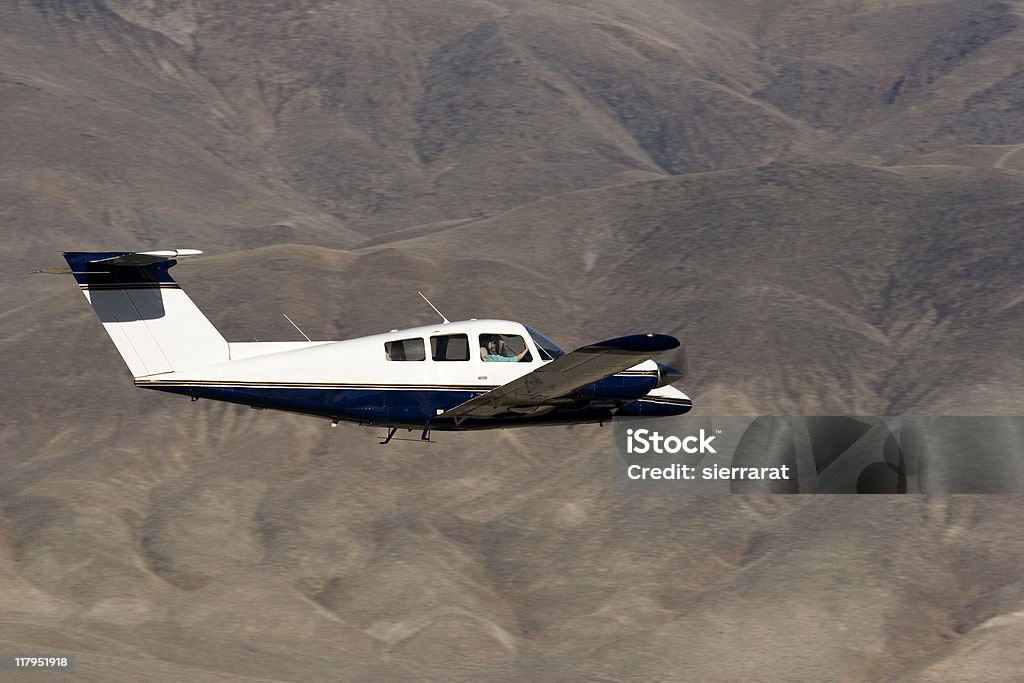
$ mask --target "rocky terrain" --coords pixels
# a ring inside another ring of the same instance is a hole
[[[1015,496],[819,497],[626,495],[612,492],[610,429],[592,426],[438,435],[431,445],[402,440],[381,448],[375,430],[140,391],[70,278],[29,273],[61,262],[61,250],[197,247],[208,254],[175,267],[180,283],[230,340],[295,339],[286,312],[314,339],[346,338],[435,320],[415,292],[420,289],[451,318],[505,317],[529,322],[568,347],[649,328],[684,340],[689,376],[680,383],[701,414],[1021,415],[1024,278],[1024,10],[1019,2],[902,0],[586,2],[442,0],[430,3],[16,0],[0,6],[0,306],[0,653],[74,653],[75,680],[616,681],[679,680],[1007,680],[1022,669],[1019,498]]]

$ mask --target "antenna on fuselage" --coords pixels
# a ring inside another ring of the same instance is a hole
[[[443,324],[447,324],[450,322],[427,298],[423,293],[418,291],[417,293],[421,296],[432,309],[442,318]]]
[[[306,340],[308,342],[312,341],[301,329],[287,314],[283,314],[286,319]]]

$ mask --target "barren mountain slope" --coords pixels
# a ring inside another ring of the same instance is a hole
[[[685,342],[690,375],[680,385],[704,414],[1021,414],[1023,144],[1021,3],[986,0],[668,1],[220,2],[212,0],[20,0],[0,7],[0,363],[0,652],[76,653],[79,680],[760,680],[1001,679],[1019,670],[1019,496],[886,498],[629,496],[611,492],[611,429],[589,426],[437,435],[433,445],[401,440],[381,448],[375,430],[138,390],[71,278],[27,273],[60,263],[60,250],[198,247],[207,253],[172,272],[230,340],[295,339],[286,312],[314,339],[345,338],[437,320],[415,293],[420,289],[452,319],[491,316],[525,320],[568,346],[648,329],[675,334]]]
[[[509,671],[556,680],[577,671],[614,680],[645,680],[718,671],[722,681],[750,675],[814,677],[826,670],[865,680],[914,662],[944,644],[961,610],[1010,582],[1021,550],[1004,516],[1015,517],[1013,499],[890,502],[884,506],[862,500],[624,496],[610,493],[610,437],[598,426],[438,436],[433,446],[406,441],[378,447],[371,429],[329,428],[326,422],[153,394],[132,388],[116,354],[70,281],[56,279],[46,303],[1,319],[4,356],[22,389],[4,399],[6,590],[14,599],[5,621],[9,643],[66,643],[96,679],[155,657],[170,664],[257,677],[367,680],[494,677]],[[176,269],[188,288],[234,339],[239,328],[288,333],[272,309],[279,302],[305,320],[333,314],[342,335],[361,320],[422,322],[430,316],[410,295],[426,272],[452,272],[451,293],[486,291],[490,275],[473,269],[472,251],[443,262],[398,244],[394,249],[356,255],[295,246],[200,260]],[[588,313],[512,262],[502,277],[534,286],[508,294],[504,304],[521,311],[541,301],[549,321],[586,331]],[[816,641],[811,659],[740,658],[721,669],[723,651],[753,641],[779,650]],[[353,276],[387,261],[392,275],[374,310],[365,308],[369,280]],[[339,282],[333,298],[309,300],[303,284]],[[723,367],[750,362],[724,345],[716,356]],[[916,636],[907,642],[882,636],[877,624]],[[39,382],[27,374],[48,360],[51,375]],[[766,599],[775,603],[773,618],[755,607]],[[827,629],[838,623],[851,634],[848,642]],[[327,336],[331,322],[321,322],[313,337]],[[691,643],[685,654],[667,646],[672,642]],[[719,635],[726,622],[734,636]]]

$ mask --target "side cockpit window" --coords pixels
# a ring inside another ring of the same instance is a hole
[[[523,338],[518,335],[496,334],[480,334],[479,338],[480,356],[484,362],[531,362],[533,358]]]
[[[468,335],[464,334],[453,334],[447,335],[432,336],[430,340],[432,360],[436,361],[469,361],[469,342]]]
[[[402,340],[385,342],[385,351],[387,360],[392,361],[425,361],[425,345],[422,337]]]

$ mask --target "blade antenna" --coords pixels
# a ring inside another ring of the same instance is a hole
[[[308,343],[312,341],[290,317],[283,313],[283,315],[294,328],[305,338]]]
[[[427,298],[423,293],[418,291],[417,293],[421,296],[432,309],[442,318],[443,324],[451,323]]]

